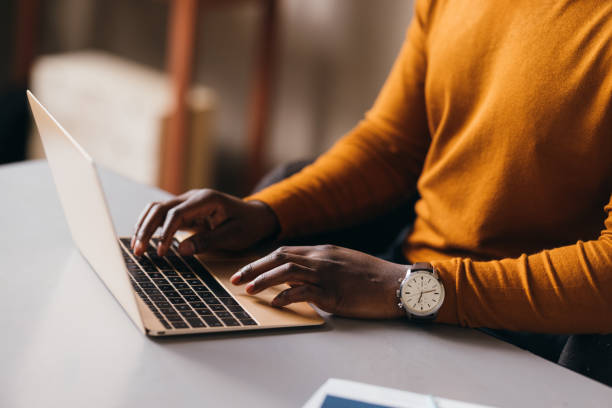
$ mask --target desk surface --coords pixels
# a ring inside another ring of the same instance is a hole
[[[611,406],[612,389],[509,345],[472,330],[444,326],[416,327],[400,321],[361,321],[327,316],[325,328],[226,335],[205,335],[153,340],[141,334],[77,251],[72,243],[46,162],[31,162],[0,167],[0,223],[3,232],[0,238],[0,323],[2,330],[0,341],[0,406],[13,407],[49,406],[128,407],[249,406],[288,407],[301,406],[328,377],[336,377],[462,400],[505,407]],[[132,182],[105,171],[102,177],[118,233],[129,234],[136,217],[146,202],[164,197],[163,192]]]

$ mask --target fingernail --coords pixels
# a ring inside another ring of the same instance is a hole
[[[280,306],[281,304],[280,298],[276,297],[271,301],[271,305],[274,306]]]
[[[134,246],[134,252],[139,252],[143,250],[142,246],[143,246],[141,241],[138,239],[137,239]]]
[[[241,279],[242,273],[242,271],[241,270],[232,275],[231,279],[230,277],[230,282],[235,285],[239,283]]]
[[[195,252],[195,248],[193,243],[189,241],[183,241],[179,246],[179,250],[182,255],[191,255]]]
[[[134,247],[135,237],[132,237],[130,243],[130,249],[132,249],[133,251]]]
[[[254,285],[253,283],[249,283],[245,288],[245,291],[248,293],[252,293],[254,290]]]

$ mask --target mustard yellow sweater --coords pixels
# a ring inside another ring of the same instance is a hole
[[[406,237],[404,251],[409,262],[431,261],[440,271],[447,295],[437,320],[441,322],[471,326],[547,332],[612,332],[612,1],[580,0],[500,0],[490,1],[458,0],[436,1],[418,1],[405,43],[379,96],[363,121],[316,161],[300,173],[249,198],[266,202],[277,214],[284,236],[304,235],[353,224],[385,211],[418,189],[421,198],[416,205],[417,218],[411,233]]]

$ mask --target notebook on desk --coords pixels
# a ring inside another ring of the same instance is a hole
[[[307,304],[303,303],[281,308],[269,307],[269,301],[285,287],[273,288],[255,296],[246,295],[229,283],[230,276],[251,259],[236,257],[207,258],[196,256],[182,256],[175,250],[177,242],[167,255],[161,258],[153,250],[138,258],[130,250],[128,237],[117,237],[94,161],[85,151],[63,128],[29,90],[27,96],[73,239],[82,254],[139,329],[148,335],[161,336],[200,333],[225,332],[322,325],[324,320]]]

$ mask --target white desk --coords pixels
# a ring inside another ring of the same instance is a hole
[[[0,167],[0,328],[0,407],[162,407],[245,406],[298,407],[329,377],[337,377],[462,400],[507,407],[612,407],[612,389],[509,345],[472,330],[441,326],[415,327],[401,321],[362,321],[329,317],[325,328],[226,335],[203,335],[153,341],[140,333],[73,246],[46,163],[33,162]],[[164,197],[164,193],[126,180],[110,173],[103,173],[103,180],[119,234],[129,234],[139,212],[146,202]]]

